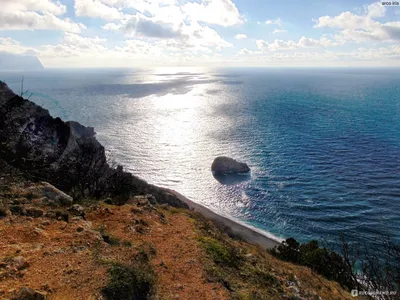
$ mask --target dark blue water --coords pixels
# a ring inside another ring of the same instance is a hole
[[[176,189],[196,201],[267,231],[279,237],[293,236],[302,241],[317,239],[337,240],[340,233],[372,243],[378,235],[388,235],[400,241],[400,69],[187,69],[109,70],[49,70],[42,72],[25,73],[25,88],[33,92],[32,100],[48,109],[54,115],[95,127],[99,139],[109,151],[110,161],[117,161],[130,171],[153,183]],[[215,156],[225,154],[248,163],[252,170],[251,176],[218,181],[211,175],[210,166]],[[20,89],[20,73],[1,73],[0,77],[16,90]]]

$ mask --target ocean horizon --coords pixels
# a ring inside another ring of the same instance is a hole
[[[196,68],[159,68],[155,69],[51,69],[25,72],[0,72],[0,80],[4,81],[16,92],[20,92],[22,75],[31,101],[48,109],[53,116],[76,121],[95,128],[98,140],[105,146],[110,164],[120,164],[127,170],[153,184],[176,190],[194,201],[220,213],[265,231],[278,238],[294,237],[303,242],[314,239],[337,243],[342,233],[351,241],[360,240],[373,247],[377,237],[386,236],[400,242],[400,102],[400,69],[388,68],[295,68],[232,68],[218,69]],[[251,169],[251,175],[215,178],[210,170],[213,159],[222,154],[247,163]]]

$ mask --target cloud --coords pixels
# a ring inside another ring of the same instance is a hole
[[[247,37],[247,35],[243,34],[237,34],[236,36],[235,34],[235,39],[240,40],[248,38]]]
[[[374,3],[365,7],[365,10],[368,17],[372,18],[376,18],[385,16],[386,11],[386,7],[381,4],[383,3],[379,2],[375,2],[377,3]]]
[[[238,52],[237,59],[241,64],[260,66],[264,65],[275,66],[308,66],[312,65],[319,66],[338,66],[342,65],[347,66],[351,65],[356,66],[364,66],[368,65],[383,66],[389,66],[400,65],[400,47],[399,45],[377,48],[359,48],[355,50],[346,52],[325,50],[323,51],[303,51],[279,52],[267,53],[259,51],[252,51],[245,48]]]
[[[8,38],[0,37],[0,52],[4,52],[16,54],[31,55],[35,55],[39,53],[36,49],[29,47],[22,46],[21,43],[10,38]]]
[[[11,0],[2,0],[1,3],[2,7],[2,11],[6,11],[10,12],[15,11],[24,12],[31,11],[40,12],[44,12],[49,13],[55,15],[62,15],[66,13],[66,6],[61,4],[60,2],[54,2],[50,0],[40,0],[36,1],[28,0],[17,0],[19,1]]]
[[[339,41],[350,42],[354,42],[358,43],[372,41],[384,41],[389,42],[400,41],[400,22],[393,22],[381,23],[373,19],[385,16],[386,8],[379,2],[366,6],[364,15],[356,15],[348,11],[334,17],[328,16],[324,16],[319,18],[313,28],[334,28],[339,29],[339,33],[334,37]]]
[[[163,23],[154,19],[155,18],[149,18],[139,13],[135,14],[137,15],[130,16],[122,20],[120,24],[112,23],[108,23],[101,28],[108,30],[119,30],[130,38],[136,36],[141,37],[158,38],[162,39],[167,38],[175,38],[183,35],[182,31],[181,33],[179,28],[174,28],[172,24]]]
[[[94,16],[109,20],[119,18],[118,14],[125,13],[127,14],[128,8],[133,8],[138,12],[147,16],[156,18],[157,20],[165,23],[178,22],[185,20],[189,22],[200,22],[227,27],[244,23],[244,19],[241,15],[235,4],[230,0],[206,0],[196,1],[194,0],[186,1],[182,4],[175,0],[138,0],[134,1],[120,0],[75,0],[75,10],[77,15]]]
[[[129,1],[122,3],[123,0],[100,0],[109,4],[111,2],[122,11],[128,7],[133,8],[137,11],[135,15],[126,14],[119,20],[105,24],[102,28],[108,30],[119,31],[127,37],[132,38],[151,39],[160,43],[172,51],[184,50],[189,48],[194,51],[209,52],[213,49],[218,50],[227,47],[232,47],[232,45],[223,39],[217,32],[217,31],[204,24],[207,23],[228,26],[242,22],[241,17],[235,5],[229,0],[205,0],[201,2],[187,2],[180,6],[176,0],[147,0]]]
[[[84,24],[76,23],[67,18],[60,18],[60,16],[66,13],[66,7],[58,2],[54,2],[46,0],[38,1],[34,1],[24,0],[18,1],[2,0],[1,3],[2,7],[0,13],[0,30],[33,30],[37,29],[46,30],[59,30],[78,33],[85,29]]]
[[[107,40],[96,36],[94,37],[84,37],[77,34],[71,33],[65,33],[63,39],[59,44],[53,45],[44,45],[38,49],[38,56],[43,57],[95,57],[104,56],[108,51],[106,47],[100,44],[107,42]]]
[[[273,34],[282,33],[286,33],[287,31],[288,30],[280,29],[275,29],[273,32]]]
[[[317,40],[315,39],[309,38],[302,36],[298,42],[291,40],[287,41],[279,40],[275,39],[273,43],[269,43],[263,40],[257,40],[256,43],[258,49],[262,51],[275,51],[288,50],[292,50],[300,48],[309,48],[328,47],[341,45],[340,43],[327,38],[323,37]]]
[[[123,15],[117,8],[106,5],[99,1],[91,0],[75,0],[74,9],[75,7],[75,12],[76,16],[95,17],[110,20],[122,18]]]
[[[226,47],[232,47],[232,44],[227,42],[213,29],[207,26],[200,25],[199,23],[192,21],[189,25],[182,19],[180,23],[176,19],[172,19],[169,23],[163,21],[156,17],[148,17],[138,12],[136,15],[130,16],[126,16],[119,24],[115,23],[109,23],[101,27],[106,30],[116,30],[121,32],[130,38],[146,38],[158,40],[168,40],[168,42],[164,43],[168,48],[177,49],[195,48],[200,51],[209,51],[208,46],[219,50]]]
[[[226,27],[240,24],[244,23],[243,17],[240,15],[239,11],[234,3],[230,0],[202,0],[201,3],[193,2],[188,2],[181,8],[186,15],[189,20],[205,22],[205,23],[218,25]]]
[[[267,25],[276,25],[281,26],[281,20],[282,19],[278,18],[274,20],[268,20],[264,23]]]
[[[250,50],[246,48],[241,49],[238,53],[238,55],[251,55],[255,53],[255,52]]]

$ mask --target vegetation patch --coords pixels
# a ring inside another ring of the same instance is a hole
[[[110,245],[115,246],[117,246],[121,244],[121,243],[120,239],[116,237],[111,235],[108,233],[107,232],[104,226],[100,226],[100,227],[98,230],[100,233],[104,241],[105,242]]]
[[[202,244],[206,250],[207,254],[211,256],[215,263],[225,266],[235,267],[239,266],[242,260],[236,248],[228,244],[223,243],[220,241],[214,238],[203,236],[199,238]]]
[[[194,213],[192,216],[198,230],[199,240],[209,259],[204,261],[208,282],[218,282],[228,290],[232,299],[252,299],[275,299],[279,298],[283,291],[282,284],[278,278],[271,272],[267,253],[242,242],[234,240],[226,234],[222,232],[213,225],[213,223]]]
[[[341,284],[341,285],[350,289],[356,285],[352,277],[352,266],[347,264],[343,257],[332,250],[319,246],[318,242],[314,240],[304,244],[300,244],[294,238],[289,238],[276,248],[271,249],[270,253],[279,259],[306,266],[330,280],[334,280]]]
[[[105,299],[116,300],[134,299],[141,300],[151,299],[154,298],[156,277],[155,273],[149,262],[147,255],[138,254],[130,266],[118,263],[112,263],[109,271],[109,281],[106,287],[102,288],[102,293]]]

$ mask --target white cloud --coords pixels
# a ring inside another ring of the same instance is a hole
[[[372,18],[376,18],[385,16],[386,11],[386,7],[381,4],[383,3],[379,2],[377,2],[370,5],[366,6],[365,10],[368,17]]]
[[[205,52],[209,52],[213,49],[219,50],[225,47],[232,47],[232,45],[226,41],[213,29],[205,25],[204,23],[216,24],[224,26],[229,26],[242,22],[241,17],[235,5],[229,0],[205,0],[201,2],[187,2],[180,6],[178,2],[174,0],[143,0],[122,2],[124,0],[101,0],[109,5],[112,2],[122,13],[126,7],[137,9],[136,15],[126,14],[116,22],[116,21],[105,24],[102,28],[106,30],[110,30],[119,31],[129,38],[140,38],[145,40],[150,39],[164,44],[168,49],[177,50],[189,49]]]
[[[237,57],[238,61],[242,64],[260,66],[309,66],[313,65],[318,66],[386,66],[400,66],[400,45],[386,47],[365,49],[364,47],[353,51],[343,52],[326,50],[322,51],[303,51],[279,52],[267,53],[259,51],[254,52],[245,48],[239,51]]]
[[[138,38],[160,40],[169,40],[165,44],[171,48],[178,49],[195,48],[201,51],[208,51],[211,49],[206,49],[207,47],[219,50],[226,47],[232,47],[232,44],[227,42],[213,29],[207,26],[201,25],[197,22],[193,21],[188,24],[188,23],[181,19],[176,18],[165,21],[158,16],[156,17],[148,17],[140,13],[136,13],[136,15],[127,16],[118,23],[109,23],[101,27],[106,30],[115,30],[120,31],[128,37],[131,38]]]
[[[14,40],[10,38],[6,38],[0,37],[0,52],[4,52],[16,54],[30,55],[34,55],[39,54],[37,50],[33,48],[23,46],[21,43]]]
[[[274,20],[267,20],[265,23],[265,24],[270,25],[276,25],[281,26],[281,20],[282,19],[278,18]]]
[[[315,39],[309,38],[302,36],[298,42],[291,40],[287,41],[279,40],[274,40],[271,44],[263,40],[257,40],[256,43],[258,49],[262,51],[275,51],[288,50],[292,50],[300,48],[310,48],[327,47],[336,46],[340,45],[340,43],[327,38],[323,37],[317,40]]]
[[[248,38],[247,37],[247,35],[243,34],[237,34],[236,36],[235,34],[235,39],[240,40]]]
[[[66,13],[66,7],[58,2],[46,0],[37,1],[29,0],[14,1],[6,0],[1,0],[0,21],[0,30],[33,30],[37,29],[46,30],[59,30],[78,33],[82,31],[86,27],[82,24],[76,23],[67,18],[60,18],[60,16]]]
[[[285,33],[288,31],[284,29],[275,29],[273,32],[273,34],[281,33]]]
[[[172,24],[168,23],[164,23],[153,18],[147,17],[140,13],[135,14],[137,15],[127,16],[120,24],[112,23],[108,23],[101,28],[108,30],[119,30],[129,37],[133,37],[135,36],[139,37],[160,38],[173,38],[178,37],[182,35],[181,28]]]
[[[384,7],[378,2],[366,7],[364,15],[356,15],[350,12],[344,12],[339,15],[334,17],[326,16],[321,17],[316,21],[315,28],[336,28],[340,30],[335,38],[339,41],[361,43],[359,42],[376,41],[384,41],[389,42],[400,41],[400,22],[394,22],[380,23],[373,18],[382,17],[385,15],[386,8]]]
[[[255,53],[255,52],[246,48],[241,49],[238,53],[238,55],[251,55]]]
[[[66,6],[57,1],[55,2],[48,0],[36,0],[38,1],[30,0],[19,0],[17,1],[13,0],[1,0],[2,11],[6,11],[10,12],[14,11],[27,12],[27,11],[46,12],[55,15],[62,15],[66,13]]]
[[[185,4],[182,8],[189,20],[197,21],[201,21],[210,24],[220,25],[226,27],[244,23],[244,21],[239,12],[235,4],[230,0],[202,0],[202,3],[193,2],[189,2]]]
[[[117,8],[106,5],[99,1],[93,0],[75,0],[74,9],[75,7],[75,13],[77,16],[96,17],[108,20],[110,20],[122,18],[123,15]]]
[[[84,37],[77,34],[69,33],[65,33],[61,43],[54,45],[45,45],[41,47],[38,51],[38,56],[43,57],[95,57],[104,56],[108,51],[106,47],[101,44],[106,42],[108,40],[97,37]]]

